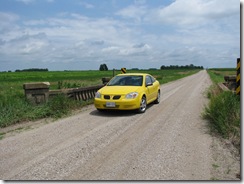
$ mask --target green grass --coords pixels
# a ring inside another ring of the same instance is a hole
[[[9,72],[11,73],[4,72],[0,73],[0,81],[1,85],[0,87],[0,91],[4,91],[8,88],[21,90],[24,83],[35,82],[51,82],[51,89],[58,89],[59,83],[66,84],[67,88],[69,84],[72,85],[76,82],[76,86],[88,86],[92,84],[96,85],[97,84],[101,84],[101,77],[112,77],[114,72],[110,70],[108,71],[56,71],[42,72]],[[190,70],[182,69],[184,70],[177,69],[179,70],[127,70],[127,73],[148,73],[154,76],[156,76],[161,83],[165,83],[174,80],[190,75],[200,70]],[[122,72],[117,70],[114,74],[119,74]]]
[[[236,69],[234,69],[230,68],[229,70],[225,68],[226,69],[212,69],[208,70],[208,72],[212,81],[215,83],[224,82],[224,76],[231,75],[236,75]]]
[[[95,85],[102,84],[101,77],[112,77],[114,71],[72,71],[54,72],[50,71],[48,72],[18,72],[0,73],[0,84],[1,82],[0,91],[0,127],[4,127],[25,121],[35,120],[48,117],[59,118],[64,116],[72,112],[72,110],[79,109],[88,103],[88,104],[92,104],[92,100],[87,102],[81,102],[70,99],[62,95],[56,97],[51,100],[47,103],[37,106],[30,103],[25,99],[23,87],[23,83],[38,82],[50,82],[50,89],[70,88],[77,87],[83,87]],[[165,83],[185,77],[194,74],[200,70],[179,70],[141,70],[135,71],[127,70],[127,73],[133,73],[131,72],[142,73],[148,73],[154,76],[158,79],[161,84]],[[115,74],[121,73],[121,71],[116,71]]]
[[[222,80],[224,80],[223,75],[219,75],[214,72],[216,71],[208,71],[211,78],[214,84],[210,87],[209,91],[209,95],[210,101],[203,114],[204,118],[209,120],[211,130],[215,132],[216,132],[223,137],[223,138],[228,139],[238,148],[240,147],[240,117],[241,113],[240,108],[240,97],[238,96],[234,93],[230,91],[226,91],[224,92],[220,91],[216,84]],[[226,73],[226,69],[225,71],[222,73]],[[232,72],[231,70],[230,73]]]
[[[212,167],[215,169],[219,168],[220,166],[216,164],[212,164]]]

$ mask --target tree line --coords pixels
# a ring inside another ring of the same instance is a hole
[[[196,66],[192,64],[183,66],[176,65],[172,65],[168,66],[163,65],[159,68],[162,70],[167,69],[204,69],[204,67],[202,66]]]
[[[26,69],[20,70],[18,69],[14,71],[17,72],[27,72],[40,71],[48,71],[48,70],[46,67],[45,69],[39,68],[29,68],[31,69]]]
[[[169,69],[204,69],[204,67],[202,66],[196,66],[192,64],[188,65],[183,65],[185,66],[181,65],[181,66],[177,65],[173,65],[167,66],[163,65],[159,68],[162,70]],[[107,65],[105,64],[101,64],[99,68],[100,71],[107,71],[108,69]],[[158,70],[155,68],[151,68],[148,70]],[[138,68],[134,68],[131,70],[139,70]]]
[[[176,65],[172,65],[168,66],[163,65],[159,68],[162,70],[169,69],[204,69],[204,67],[202,66],[196,66],[192,64],[183,66]],[[43,71],[48,71],[48,69],[46,68],[29,68],[31,69],[26,69],[20,70],[18,69],[14,71],[17,72],[27,72],[40,71],[38,72]],[[107,65],[105,64],[101,64],[99,68],[100,71],[107,71],[108,69]],[[150,68],[150,70],[158,70],[155,68]],[[135,69],[139,70],[138,68]],[[7,71],[10,72],[12,71]]]

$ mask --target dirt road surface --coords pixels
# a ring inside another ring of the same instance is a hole
[[[208,101],[205,94],[207,89],[211,83],[208,75],[206,71],[202,71],[196,74],[161,86],[161,99],[160,104],[150,105],[144,114],[137,114],[133,112],[99,112],[91,105],[81,112],[73,116],[62,119],[20,132],[0,140],[0,179],[5,180],[202,180],[225,179],[235,179],[234,173],[238,172],[238,163],[229,158],[228,166],[228,173],[224,169],[215,175],[218,168],[223,168],[217,156],[223,152],[218,149],[211,136],[205,122],[201,117],[204,106]],[[227,155],[228,158],[232,156]]]

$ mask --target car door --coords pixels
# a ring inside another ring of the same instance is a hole
[[[153,100],[156,100],[158,93],[158,86],[156,82],[156,79],[154,77],[150,76],[152,83],[153,83],[152,88],[152,96]]]
[[[154,90],[153,83],[153,82],[150,76],[148,75],[146,75],[146,81],[145,79],[146,84],[145,84],[148,96],[147,94],[147,102],[150,103],[152,101],[153,97]]]

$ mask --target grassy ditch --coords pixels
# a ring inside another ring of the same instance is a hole
[[[61,95],[51,99],[48,103],[40,105],[33,105],[26,100],[24,95],[23,84],[31,82],[50,82],[51,84],[50,89],[58,89],[78,87],[85,87],[100,84],[102,84],[101,77],[112,77],[113,71],[108,71],[62,71],[53,72],[55,71],[43,72],[0,72],[0,84],[1,82],[0,91],[0,128],[6,127],[11,125],[25,121],[30,121],[50,117],[55,118],[59,118],[69,114],[74,110],[79,109],[88,104],[90,104],[94,101],[81,102],[73,100]],[[142,73],[148,73],[154,76],[159,80],[161,84],[165,83],[197,73],[200,70],[193,70],[180,69],[176,70],[138,70],[134,71],[128,70],[127,73],[133,73],[131,72]],[[122,72],[117,70],[115,74],[121,73]]]
[[[82,107],[90,103],[91,103],[91,101],[85,102],[81,102],[70,99],[63,95],[59,95],[54,97],[48,102],[44,104],[38,105],[33,105],[27,101],[23,95],[19,94],[10,94],[6,96],[0,96],[0,126],[1,128],[6,127],[10,125],[25,121],[28,121],[35,120],[48,117],[55,118],[59,118],[69,114],[71,111]]]
[[[230,91],[223,92],[218,88],[217,83],[218,82],[223,82],[224,80],[223,76],[226,75],[226,69],[224,75],[221,74],[221,70],[220,72],[219,70],[217,75],[214,70],[209,70],[208,72],[214,84],[210,87],[208,94],[210,101],[209,105],[205,109],[203,116],[205,119],[209,120],[211,131],[216,132],[223,137],[223,138],[228,139],[238,148],[240,148],[240,117],[241,113],[240,108],[241,106],[240,101],[240,97],[238,96],[234,93]]]

